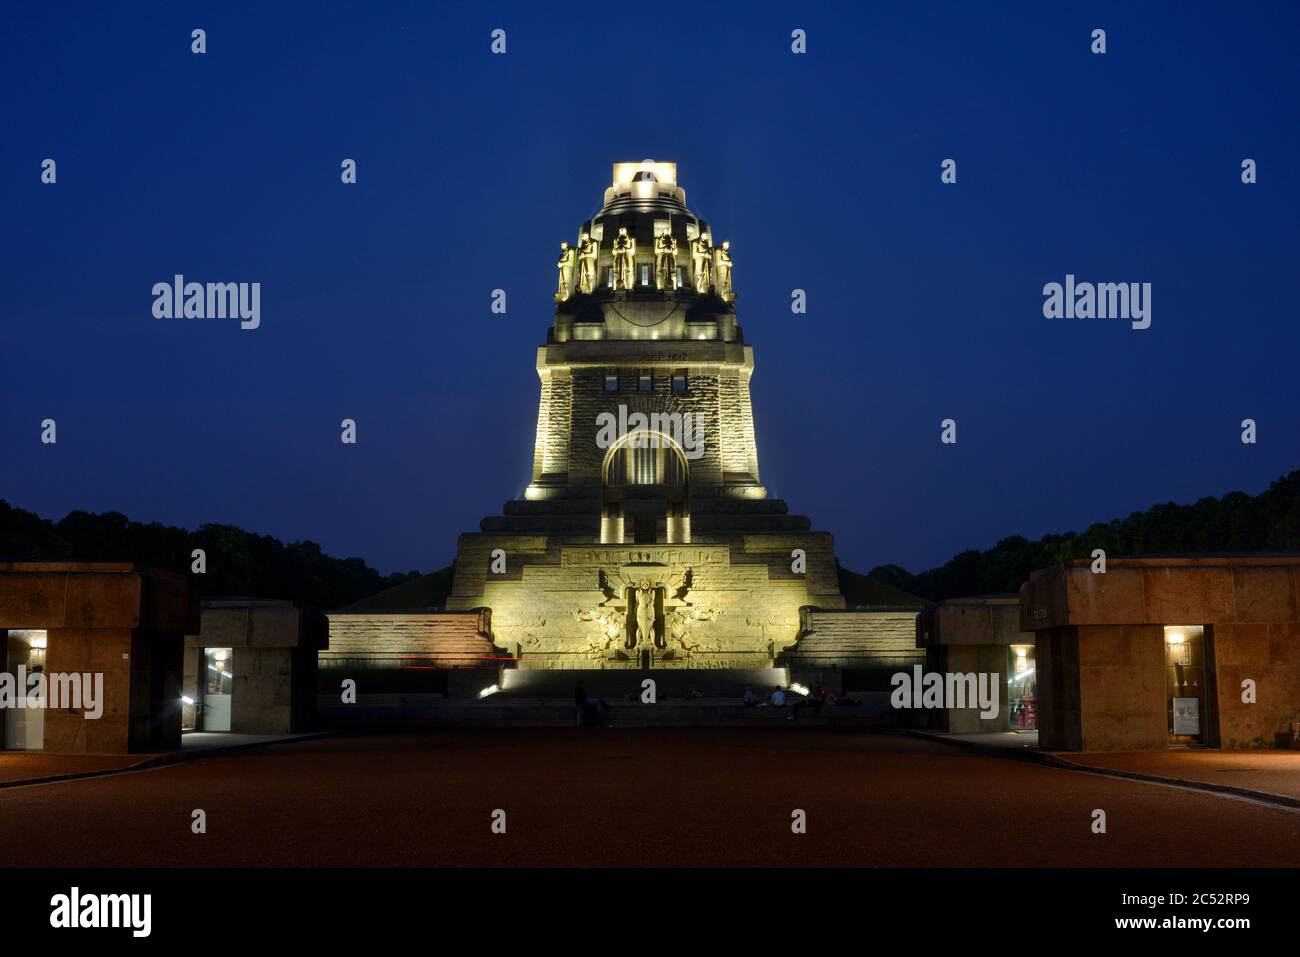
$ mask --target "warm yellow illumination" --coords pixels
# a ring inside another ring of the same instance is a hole
[[[645,160],[641,162],[623,162],[613,164],[613,186],[617,187],[631,184],[637,173],[644,171],[652,173],[660,185],[676,186],[676,163],[658,163],[652,160]]]
[[[543,500],[558,497],[562,494],[563,489],[550,486],[541,486],[530,484],[524,489],[524,498],[531,501]]]
[[[1170,644],[1175,644],[1175,645],[1184,643],[1185,637],[1181,631],[1171,631],[1166,633],[1166,641]]]
[[[47,630],[16,629],[9,632],[10,636],[16,639],[25,642],[32,649],[45,649],[47,646]]]

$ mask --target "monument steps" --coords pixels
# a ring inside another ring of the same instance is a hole
[[[603,698],[611,702],[626,700],[629,695],[639,702],[643,689],[643,680],[648,679],[655,681],[656,696],[660,701],[685,700],[694,693],[706,698],[740,701],[748,687],[763,699],[777,686],[788,689],[790,680],[788,669],[764,667],[739,669],[507,669],[502,672],[499,696],[506,698],[555,699],[573,702],[576,683],[581,679],[588,699]]]
[[[573,702],[561,702],[550,699],[502,699],[499,694],[480,700],[445,698],[439,695],[401,694],[360,695],[354,705],[341,705],[337,694],[319,696],[319,726],[324,730],[351,731],[383,731],[473,727],[490,728],[536,727],[576,728],[576,712]],[[737,700],[701,699],[646,704],[611,699],[608,720],[613,728],[695,727],[699,728],[736,727],[798,728],[804,726],[837,727],[865,730],[889,730],[898,726],[898,713],[889,708],[887,696],[865,696],[860,707],[824,707],[818,715],[806,708],[792,721],[792,707],[746,707]]]

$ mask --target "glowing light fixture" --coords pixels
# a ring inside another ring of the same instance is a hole
[[[478,698],[483,699],[500,692],[500,688],[498,684],[493,684],[483,689],[478,694]]]
[[[183,704],[188,705],[194,705],[194,699],[186,695],[182,695],[180,699]]]
[[[809,695],[809,689],[798,682],[790,684],[790,689],[796,693],[805,696]]]

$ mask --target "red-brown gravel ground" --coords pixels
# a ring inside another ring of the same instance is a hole
[[[1077,753],[1060,753],[1061,758],[1083,765],[1252,789],[1300,799],[1300,752],[1281,750],[1238,751],[1194,750],[1188,749],[1163,752]]]
[[[311,740],[107,777],[0,791],[0,866],[443,865],[1088,866],[1295,866],[1300,863],[1300,812],[1224,797],[976,755],[905,736],[830,729],[785,727],[766,729],[484,729]],[[498,807],[507,813],[507,834],[491,834],[490,815]],[[191,834],[191,810],[207,811],[208,833]],[[807,811],[807,834],[791,833],[791,811]],[[1106,810],[1107,834],[1091,833],[1092,812]]]
[[[24,780],[66,775],[81,774],[129,767],[147,760],[151,756],[139,754],[119,755],[91,755],[59,754],[27,751],[19,752],[0,752],[0,782]]]

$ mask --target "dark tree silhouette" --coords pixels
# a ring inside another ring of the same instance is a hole
[[[298,600],[324,609],[337,608],[419,576],[418,571],[384,576],[358,558],[337,559],[324,554],[318,544],[308,541],[285,544],[272,537],[253,534],[229,525],[202,525],[195,531],[155,523],[139,524],[116,512],[97,514],[75,510],[56,523],[0,501],[0,559],[76,559],[90,561],[132,562],[186,574],[201,595],[231,595]],[[190,575],[193,549],[203,549],[206,556],[206,574]]]
[[[876,566],[867,577],[929,600],[1015,592],[1033,570],[1071,559],[1090,558],[1093,550],[1101,547],[1109,558],[1177,554],[1242,552],[1300,552],[1300,469],[1278,479],[1257,496],[1233,491],[1220,498],[1206,497],[1191,505],[1160,504],[1122,520],[1092,525],[1082,533],[1050,534],[1035,542],[1018,536],[1006,538],[990,549],[964,551],[940,567],[914,574],[896,565]]]

